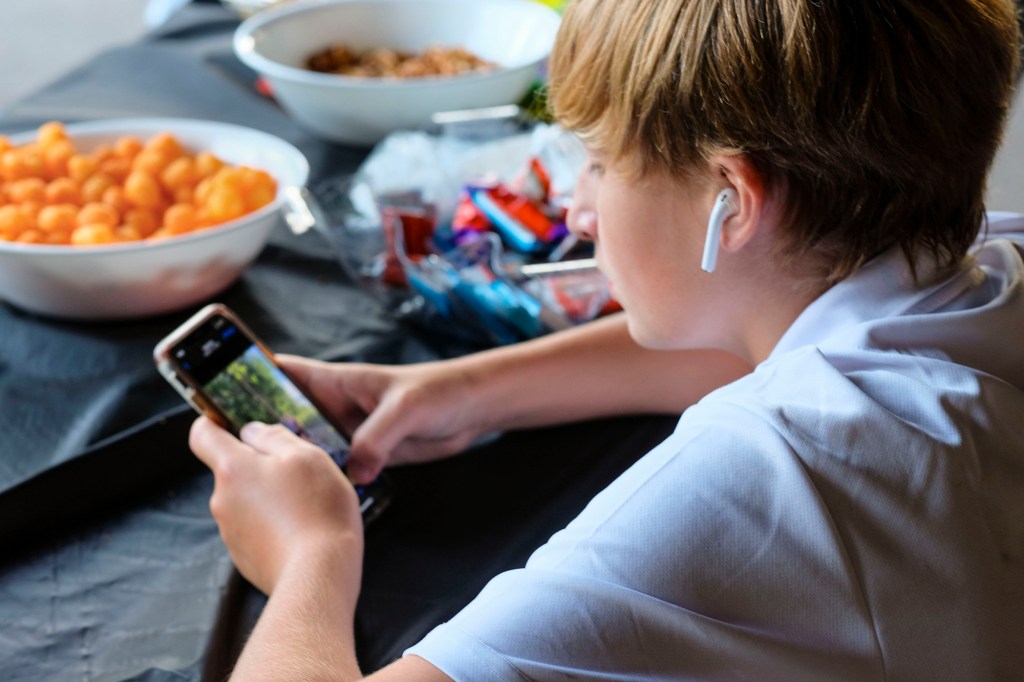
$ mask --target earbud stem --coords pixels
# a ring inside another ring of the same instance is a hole
[[[706,238],[701,265],[702,270],[709,273],[713,272],[716,266],[721,239],[721,235],[725,221],[736,211],[734,201],[736,194],[733,189],[726,189],[721,191],[716,198],[709,218]]]

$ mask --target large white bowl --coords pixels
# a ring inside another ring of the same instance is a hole
[[[167,239],[98,246],[51,246],[14,243],[0,240],[0,299],[32,312],[64,318],[87,319],[135,318],[178,310],[207,299],[232,284],[263,249],[271,231],[280,220],[284,189],[306,183],[309,167],[303,153],[285,141],[261,131],[224,123],[178,119],[125,119],[66,125],[66,130],[79,150],[88,151],[129,134],[144,140],[166,131],[174,134],[183,145],[194,151],[208,150],[233,165],[247,165],[267,171],[278,182],[278,195],[272,203],[239,219],[197,232]],[[11,136],[11,141],[20,145],[35,139],[36,131]]]
[[[419,128],[429,123],[435,112],[479,108],[518,103],[539,77],[539,68],[550,53],[560,22],[560,14],[535,0],[323,0],[288,4],[261,12],[241,23],[234,36],[234,50],[241,60],[268,80],[278,101],[300,124],[321,137],[348,144],[371,145],[394,130]],[[308,71],[303,64],[312,53],[340,43],[359,51],[383,47],[417,54],[429,46],[462,47],[500,67],[490,71],[453,76],[403,80],[349,77]]]

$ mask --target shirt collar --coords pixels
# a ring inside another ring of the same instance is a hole
[[[972,259],[966,259],[959,272],[950,279],[936,280],[936,267],[933,260],[925,255],[917,260],[918,283],[916,284],[904,255],[899,249],[894,248],[876,257],[813,301],[797,318],[779,340],[769,357],[773,358],[802,346],[816,345],[850,327],[867,321],[892,317],[913,311],[936,290],[955,284],[939,298],[947,300],[971,285],[971,278],[963,277],[973,269]],[[932,304],[940,305],[938,299]]]

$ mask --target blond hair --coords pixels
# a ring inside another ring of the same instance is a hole
[[[742,152],[762,172],[771,190],[783,193],[787,230],[779,253],[790,258],[819,253],[829,281],[838,281],[884,250],[900,247],[912,265],[922,250],[931,253],[942,267],[957,264],[976,237],[984,215],[985,179],[1001,138],[1017,66],[1018,27],[1010,0],[570,0],[550,63],[549,101],[556,119],[613,158],[634,160],[640,173],[655,169],[684,177],[717,152]]]

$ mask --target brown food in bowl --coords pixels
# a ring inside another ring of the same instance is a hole
[[[459,75],[476,71],[485,71],[497,68],[496,64],[482,59],[466,49],[459,47],[448,48],[439,46],[431,46],[419,55],[382,48],[359,53],[344,45],[335,45],[315,53],[306,60],[306,67],[313,71],[355,77],[402,79]]]
[[[165,131],[145,141],[125,135],[112,144],[81,153],[57,121],[40,126],[36,140],[17,147],[0,135],[0,240],[33,244],[70,245],[94,245],[171,237],[210,227],[238,218],[269,204],[276,197],[276,181],[263,170],[227,164],[208,151],[193,152],[183,147],[173,135]]]

